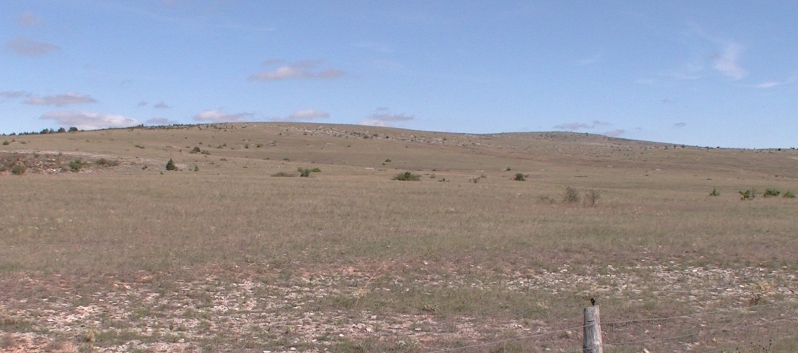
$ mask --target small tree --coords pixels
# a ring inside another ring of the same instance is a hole
[[[167,163],[165,168],[166,168],[167,171],[175,171],[179,170],[171,158]]]

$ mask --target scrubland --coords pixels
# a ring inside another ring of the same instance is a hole
[[[783,196],[798,191],[798,151],[791,149],[747,150],[674,145],[572,133],[454,134],[342,125],[251,123],[120,129],[40,135],[0,136],[0,187],[0,351],[202,352],[327,351],[581,352],[582,310],[594,297],[601,307],[606,352],[675,351],[700,352],[797,351],[798,290],[798,199]],[[394,180],[405,172],[419,177],[417,181]],[[566,187],[578,192],[578,200],[567,201]],[[780,191],[779,196],[763,197],[767,188]],[[754,199],[740,200],[745,190],[753,190]],[[171,158],[177,171],[165,170]]]

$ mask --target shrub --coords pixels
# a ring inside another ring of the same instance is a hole
[[[193,170],[196,172],[199,171],[199,167],[196,165],[195,165]]]
[[[739,192],[741,196],[741,200],[751,200],[755,198],[756,196],[756,189],[754,188],[743,191],[739,191]]]
[[[295,174],[284,172],[279,172],[272,175],[270,176],[275,177],[294,177],[295,175]]]
[[[196,153],[200,153],[202,152],[200,148],[195,146],[189,153],[193,153],[192,154]]]
[[[67,130],[63,127],[60,127],[57,131],[57,133],[65,133],[66,131]]]
[[[579,201],[580,199],[579,191],[576,189],[569,186],[566,186],[566,187],[562,195],[563,201],[564,202],[571,203],[575,203]]]
[[[311,172],[311,170],[307,168],[301,168],[301,167],[296,170],[300,173],[300,177],[309,177]]]
[[[391,159],[387,159],[386,158],[385,163],[387,163],[391,162]]]
[[[120,162],[117,160],[109,160],[104,158],[98,159],[100,160],[95,161],[95,164],[105,167],[111,167],[120,165]]]
[[[167,163],[165,167],[167,171],[175,171],[179,170],[171,158]]]
[[[11,168],[11,173],[15,175],[21,175],[25,173],[27,169],[27,167],[23,165],[16,165]]]
[[[68,130],[68,132],[75,132],[79,131],[77,127],[70,127]]]
[[[713,188],[712,192],[710,192],[709,196],[720,196],[720,192],[717,188]]]
[[[420,176],[412,173],[408,171],[409,172],[400,173],[396,175],[393,179],[394,180],[407,181],[418,181],[420,180]]]
[[[525,181],[525,175],[522,173],[516,173],[514,179],[514,180],[519,181]]]
[[[590,189],[589,191],[585,193],[584,198],[584,204],[591,207],[595,205],[597,201],[600,197],[600,193],[596,190]]]
[[[10,144],[10,142],[6,140],[1,144],[5,146]]]
[[[786,198],[796,198],[796,196],[793,192],[788,190],[788,191],[783,194],[783,197]]]
[[[763,196],[767,198],[770,197],[775,197],[779,195],[780,193],[780,191],[774,188],[767,188]]]
[[[72,172],[78,172],[87,164],[79,159],[76,159],[69,162],[69,167]]]
[[[312,169],[311,168],[311,172],[317,172],[315,173],[321,172],[321,169],[317,167],[316,167]]]

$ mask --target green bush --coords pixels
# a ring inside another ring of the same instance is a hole
[[[774,188],[767,188],[764,194],[762,195],[766,198],[771,197],[775,197],[780,195],[780,191]]]
[[[796,198],[796,196],[793,192],[788,190],[788,191],[783,194],[783,197],[786,198]]]
[[[165,167],[167,171],[175,171],[179,170],[171,158],[167,163]]]
[[[408,171],[409,172],[400,173],[396,175],[393,179],[394,180],[407,181],[418,181],[420,180],[420,176],[412,173]]]
[[[566,186],[566,187],[562,195],[563,201],[564,202],[571,203],[575,203],[579,201],[580,199],[579,191],[576,189],[569,186]]]
[[[76,159],[69,162],[69,167],[72,172],[78,172],[84,167],[86,163],[79,159]]]
[[[301,167],[296,170],[300,173],[300,177],[309,177],[311,172],[311,170],[307,168],[301,168]]]
[[[16,165],[11,168],[11,173],[15,175],[21,175],[25,173],[27,169],[27,167],[23,165]]]
[[[189,153],[193,153],[192,154],[196,153],[200,153],[202,152],[200,148],[195,146]]]
[[[6,140],[2,143],[2,145],[6,146],[10,144],[10,142]]]
[[[709,196],[720,196],[720,192],[717,188],[713,188],[712,192],[710,192]]]
[[[525,181],[525,175],[522,173],[516,173],[514,179],[514,180],[519,181]]]
[[[316,173],[321,172],[321,169],[317,167],[316,167],[312,169],[311,172],[315,172]]]

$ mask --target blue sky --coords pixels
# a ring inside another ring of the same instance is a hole
[[[0,134],[72,126],[84,129],[137,125],[184,124],[230,121],[287,121],[375,125],[437,131],[479,133],[541,131],[574,131],[690,145],[757,148],[797,147],[798,111],[798,3],[791,1],[438,1],[85,0],[4,1],[0,8]]]

